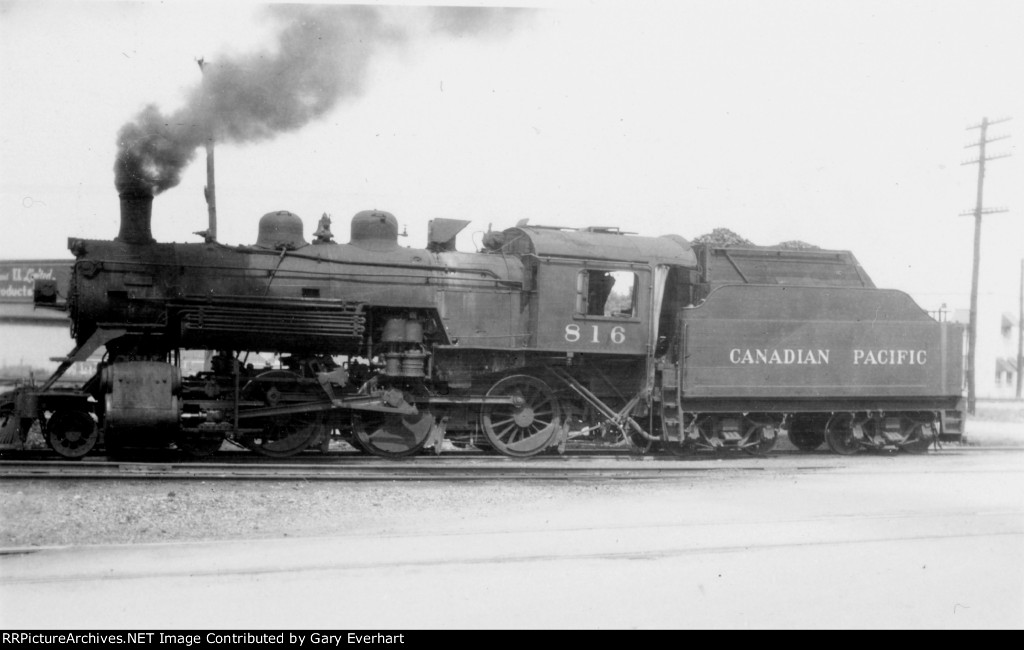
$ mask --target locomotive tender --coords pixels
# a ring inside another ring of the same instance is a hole
[[[680,236],[644,237],[609,228],[564,229],[527,224],[485,234],[480,252],[456,252],[455,237],[469,222],[435,218],[424,249],[399,246],[397,219],[386,211],[364,211],[353,216],[349,244],[335,243],[325,218],[309,244],[300,218],[284,210],[263,216],[255,245],[155,243],[150,233],[151,194],[129,191],[121,193],[121,229],[115,240],[69,239],[75,262],[68,296],[46,281],[36,284],[36,305],[69,310],[76,347],[42,389],[22,389],[4,401],[8,425],[0,445],[16,446],[37,419],[51,447],[66,458],[79,458],[99,445],[112,449],[174,444],[198,457],[213,452],[226,438],[271,457],[289,456],[342,435],[373,455],[398,458],[441,447],[444,438],[523,458],[581,440],[685,454],[704,449],[770,450],[783,430],[799,449],[829,448],[844,455],[869,447],[923,452],[936,437],[956,441],[962,434],[962,334],[958,325],[933,321],[906,293],[876,288],[850,252],[692,246]],[[73,361],[85,359],[103,344],[108,351],[99,371],[80,391],[55,390],[54,381]],[[181,350],[205,350],[212,356],[209,370],[185,377],[179,370]],[[253,352],[280,354],[283,368],[255,368],[248,361]]]

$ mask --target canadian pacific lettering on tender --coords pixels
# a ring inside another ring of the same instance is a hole
[[[831,361],[831,349],[748,349],[734,348],[729,351],[729,360],[732,365],[829,365]],[[927,365],[928,353],[926,349],[880,349],[868,350],[857,348],[852,350],[852,365]]]

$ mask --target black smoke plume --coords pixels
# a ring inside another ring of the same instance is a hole
[[[118,132],[118,153],[114,167],[117,192],[147,192],[154,195],[179,184],[182,172],[210,137],[219,142],[248,143],[262,141],[299,128],[333,109],[340,101],[362,95],[370,61],[379,49],[407,41],[413,29],[394,19],[395,12],[367,6],[274,5],[267,12],[280,26],[272,51],[219,60],[204,67],[202,80],[189,94],[183,107],[169,115],[150,104]],[[429,29],[458,36],[510,28],[524,11],[513,9],[467,8],[408,9],[402,11],[405,18],[414,17]]]

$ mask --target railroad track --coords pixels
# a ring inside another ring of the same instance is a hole
[[[524,480],[550,481],[565,480],[644,480],[692,477],[701,472],[722,471],[757,471],[779,467],[773,461],[790,469],[801,471],[833,469],[856,457],[838,456],[825,451],[808,452],[776,450],[765,456],[753,456],[741,453],[699,454],[685,458],[662,455],[638,456],[615,452],[592,450],[568,456],[548,456],[519,460],[499,456],[457,452],[436,456],[427,455],[395,461],[354,453],[310,453],[275,462],[250,453],[221,452],[207,461],[184,460],[175,452],[157,452],[127,460],[100,457],[79,461],[54,460],[47,452],[24,452],[0,460],[0,479],[112,479],[271,480],[340,481],[451,481]],[[946,456],[983,452],[1022,452],[1021,447],[947,447],[936,453]],[[887,455],[883,454],[864,454],[858,457]]]
[[[355,481],[407,481],[572,480],[642,480],[692,477],[696,473],[720,470],[760,471],[767,468],[763,465],[723,463],[712,461],[653,461],[595,462],[564,460],[522,462],[499,459],[472,460],[454,459],[444,463],[430,458],[425,462],[403,462],[354,459],[340,462],[239,463],[235,462],[157,462],[6,460],[0,461],[0,479],[133,479],[258,480]],[[834,463],[810,463],[801,469],[828,469]]]

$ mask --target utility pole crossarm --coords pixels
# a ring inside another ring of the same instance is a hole
[[[1010,135],[1005,135],[992,138],[988,139],[983,142],[978,142],[970,143],[964,146],[965,149],[970,148],[981,146],[985,144],[1010,138]]]
[[[988,161],[1009,157],[1013,154],[1007,153],[1004,154],[991,155],[984,158],[980,158],[968,161],[962,162],[961,165],[962,166],[974,164],[983,164]],[[979,146],[981,146],[983,151],[985,149],[983,144]]]
[[[968,127],[966,130],[983,129],[989,126],[1009,121],[1013,118],[1011,117],[1004,117],[993,120],[988,120],[987,118],[983,118],[983,121],[979,124]]]
[[[1009,211],[1009,208],[1005,207],[1000,207],[996,208],[983,208],[979,213],[983,215],[989,214],[1004,213]],[[976,210],[972,210],[968,211],[960,212],[959,216],[976,216],[979,212]]]

